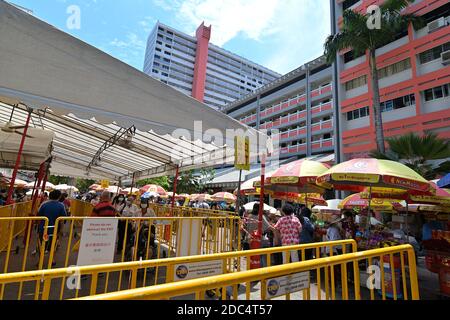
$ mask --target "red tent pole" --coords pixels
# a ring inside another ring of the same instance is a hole
[[[48,177],[48,170],[46,170],[45,173],[42,184],[41,195],[41,197],[43,197],[45,190],[46,184]]]
[[[13,194],[15,181],[20,164],[20,162],[27,133],[31,116],[31,112],[29,112],[28,115],[24,129],[16,161],[15,165],[11,179],[6,204],[11,204],[12,200],[12,196]]]
[[[32,207],[31,214],[34,215],[35,211],[36,204],[39,193],[39,191],[44,174],[45,171],[44,170],[45,162],[40,165],[40,166],[38,174],[37,181],[35,182],[35,186],[33,191],[32,200]]]
[[[171,208],[171,213],[173,217],[174,208],[175,204],[175,197],[177,189],[177,183],[179,175],[179,167],[177,164],[176,169],[176,171],[175,176],[173,190],[173,194]]]
[[[258,223],[258,232],[259,244],[259,248],[261,247],[262,235],[262,223],[264,207],[264,203],[265,197],[264,193],[265,179],[265,177],[266,155],[264,153],[261,158],[261,179],[260,200],[259,214]]]

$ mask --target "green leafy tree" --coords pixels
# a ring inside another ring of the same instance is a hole
[[[141,181],[136,182],[136,187],[140,188],[146,185],[153,184],[158,185],[162,187],[166,190],[169,190],[170,184],[169,185],[169,180],[167,176],[161,176],[163,177],[152,178],[140,180]]]
[[[77,178],[75,182],[75,186],[79,189],[81,193],[84,193],[89,191],[89,187],[97,181],[94,180]]]
[[[387,151],[383,153],[376,150],[372,151],[370,155],[375,158],[395,161],[403,163],[424,177],[429,180],[435,179],[437,175],[442,175],[448,173],[450,168],[450,143],[448,139],[439,138],[435,133],[428,133],[422,136],[412,133],[387,139],[388,147]]]
[[[380,12],[379,26],[373,26],[372,24],[374,18],[373,14],[364,14],[349,10],[344,11],[343,16],[343,25],[340,32],[329,36],[325,43],[325,55],[329,63],[335,62],[340,51],[351,48],[355,56],[360,56],[366,53],[368,54],[370,68],[369,73],[370,79],[370,83],[373,93],[372,110],[374,117],[376,136],[377,150],[381,152],[385,152],[384,136],[380,103],[379,76],[376,61],[376,49],[381,47],[395,40],[398,34],[405,31],[411,23],[417,29],[424,25],[424,21],[418,16],[411,14],[403,14],[400,12],[415,0],[386,0],[383,4],[379,6]]]
[[[57,176],[51,175],[48,179],[49,182],[55,185],[64,184],[68,184],[71,178],[62,176]]]

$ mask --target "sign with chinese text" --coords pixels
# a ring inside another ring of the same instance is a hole
[[[94,265],[113,263],[117,233],[118,220],[114,218],[96,218],[94,219],[84,219],[83,224],[80,245],[77,262],[77,266]]]
[[[107,180],[101,180],[101,185],[102,189],[107,189],[109,186],[109,181]]]
[[[249,137],[242,137],[236,136],[235,139],[235,168],[238,170],[244,170],[249,171],[250,169],[250,141]]]

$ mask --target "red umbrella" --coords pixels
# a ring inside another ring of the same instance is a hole
[[[150,184],[151,185],[146,185],[139,189],[140,193],[153,192],[157,193],[161,196],[166,196],[167,194],[166,190],[162,187],[158,185],[154,185]]]

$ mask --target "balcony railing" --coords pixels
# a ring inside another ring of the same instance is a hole
[[[329,147],[333,147],[333,138],[329,138],[331,139],[323,139],[318,141],[312,142],[311,147],[313,150],[318,149],[326,148]]]
[[[304,127],[293,129],[286,132],[280,133],[272,136],[273,139],[276,140],[281,140],[298,137],[299,136],[306,135],[307,133],[307,128],[305,125]]]
[[[273,121],[270,121],[265,123],[261,125],[261,129],[269,129],[275,127],[277,127],[281,125],[296,122],[303,118],[306,118],[306,110],[302,110],[304,111],[297,111],[296,113],[282,117],[279,118]]]
[[[322,121],[318,123],[312,124],[312,132],[318,131],[326,129],[332,129],[333,127],[333,120],[329,119],[331,120]]]
[[[280,152],[282,155],[285,154],[291,154],[301,152],[305,152],[305,154],[307,150],[307,146],[306,143],[300,145],[285,147],[286,148],[281,148]]]
[[[315,97],[332,91],[332,84],[328,84],[328,85],[321,87],[312,91],[311,92],[311,97]]]
[[[326,111],[332,110],[332,101],[329,102],[323,103],[322,103],[318,105],[311,108],[312,115],[313,114],[315,114],[320,113]]]
[[[261,111],[261,117],[264,117],[274,113],[277,112],[281,111],[299,103],[306,101],[306,94],[302,94],[304,95],[299,95],[290,99],[287,101],[281,102],[270,107],[265,109],[266,110]]]

